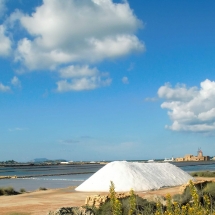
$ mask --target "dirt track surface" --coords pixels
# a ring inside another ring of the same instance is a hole
[[[36,191],[29,193],[22,194],[13,196],[0,196],[0,215],[8,215],[12,214],[16,212],[25,214],[40,215],[46,215],[49,211],[53,211],[62,207],[82,206],[85,202],[87,196],[100,194],[101,195],[105,195],[108,193],[80,192],[76,192],[73,187],[58,189],[54,189],[43,191]],[[153,191],[141,192],[134,192],[142,197],[146,197],[147,198],[154,195],[160,195],[164,196],[168,193],[172,195],[179,193],[179,187],[166,188],[158,190]]]
[[[59,208],[64,207],[80,206],[84,205],[85,200],[87,196],[99,194],[104,195],[108,193],[79,192],[75,192],[74,188],[65,188],[63,189],[56,189],[44,191],[37,191],[29,193],[22,194],[14,196],[0,196],[0,215],[8,214],[12,214],[13,212],[26,213],[36,215],[46,215],[49,211],[53,211]],[[179,187],[170,188],[155,191],[141,192],[135,192],[141,196],[159,195],[164,195],[167,193],[174,194],[178,192]]]

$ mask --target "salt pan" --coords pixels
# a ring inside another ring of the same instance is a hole
[[[129,191],[131,188],[135,191],[145,191],[150,190],[159,189],[163,187],[176,186],[184,184],[193,179],[190,175],[174,165],[169,163],[143,163],[133,162],[119,161],[115,161],[108,164],[99,170],[88,179],[75,189],[78,191],[99,191],[108,192],[110,185],[110,180],[114,182],[116,192],[122,192]]]

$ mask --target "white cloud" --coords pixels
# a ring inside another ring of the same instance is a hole
[[[10,128],[7,130],[11,132],[16,131],[24,131],[29,129],[27,128],[23,128],[17,127],[15,128]]]
[[[1,83],[0,84],[0,92],[7,92],[11,90],[9,86],[6,86]]]
[[[0,0],[0,19],[4,14],[6,10],[5,1],[6,0]]]
[[[12,43],[10,39],[5,35],[6,31],[5,33],[5,27],[2,25],[0,25],[0,56],[7,56],[9,55],[11,51],[11,47]]]
[[[165,86],[160,87],[158,91],[158,94],[160,98],[163,98],[169,100],[188,100],[188,101],[194,97],[198,92],[196,87],[193,87],[189,89],[187,89],[185,85],[179,85],[179,84],[174,88],[173,89],[169,83],[166,83]]]
[[[145,102],[155,102],[159,99],[156,97],[147,97],[146,99],[145,97]]]
[[[21,87],[21,83],[19,79],[15,76],[11,79],[11,84],[16,87]]]
[[[19,41],[16,53],[16,60],[24,64],[28,69],[33,70],[44,68],[54,69],[58,66],[65,63],[90,63],[100,61],[111,58],[119,57],[130,53],[144,50],[144,45],[135,35],[136,30],[142,26],[141,21],[136,18],[126,1],[122,3],[113,3],[112,0],[78,0],[80,1],[68,0],[61,1],[55,0],[44,0],[42,5],[36,8],[36,11],[30,15],[23,15],[20,19],[22,26],[28,31],[30,35],[34,37],[32,40],[25,38]]]
[[[187,88],[185,85],[179,85],[174,88],[169,84],[166,85],[159,88],[158,92],[158,96],[166,100],[166,101],[161,104],[161,107],[164,108],[169,109],[168,114],[173,123],[171,126],[167,126],[165,127],[175,131],[180,131],[203,132],[211,132],[215,131],[215,82],[207,79],[200,83],[200,90],[196,87]]]
[[[17,9],[12,13],[10,14],[4,22],[4,23],[7,27],[12,29],[13,28],[14,28],[16,24],[18,24],[20,20],[24,15],[22,12]]]
[[[108,73],[102,73],[97,70],[97,68],[92,68],[92,69],[87,66],[72,66],[74,65],[66,67],[60,70],[59,73],[62,78],[66,78],[66,79],[58,81],[57,84],[57,91],[60,92],[73,91],[92,90],[101,87],[108,86],[111,84],[111,80]]]
[[[123,76],[122,81],[124,84],[129,84],[129,82],[128,77],[124,77]]]
[[[67,78],[84,77],[94,76],[96,75],[100,72],[95,68],[90,69],[88,65],[82,66],[77,65],[77,66],[72,65],[70,66],[69,66],[60,70],[59,72],[61,77],[63,78]]]

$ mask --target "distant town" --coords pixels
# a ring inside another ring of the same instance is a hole
[[[215,157],[211,158],[210,156],[203,156],[203,153],[201,149],[198,149],[197,156],[191,155],[193,154],[188,154],[183,157],[176,158],[175,161],[181,162],[182,161],[208,161],[212,159],[213,160],[215,160]]]

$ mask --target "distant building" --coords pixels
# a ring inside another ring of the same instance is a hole
[[[209,161],[210,159],[210,157],[208,156],[203,156],[203,153],[201,149],[198,149],[197,156],[194,156],[190,154],[188,154],[181,158],[176,158],[175,160],[180,162],[181,161]]]
[[[60,164],[69,164],[69,162],[60,162]]]

